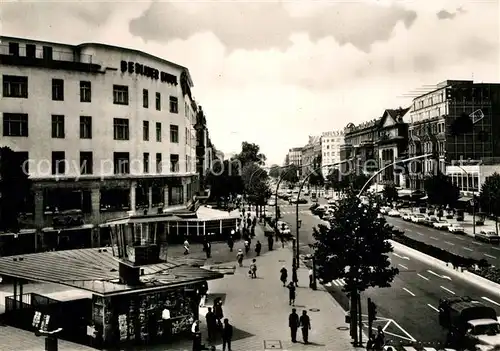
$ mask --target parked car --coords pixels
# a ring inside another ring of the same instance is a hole
[[[435,216],[427,216],[425,220],[424,224],[430,227],[433,227],[433,223],[434,223],[438,221],[438,218]]]
[[[406,221],[411,221],[412,214],[407,212],[403,212],[401,215],[401,218]]]
[[[321,206],[319,206],[313,210],[313,214],[319,216],[321,219],[326,212],[326,208],[325,207],[320,205]]]
[[[411,222],[416,223],[424,223],[426,218],[425,217],[423,214],[415,214],[411,216]]]
[[[282,221],[278,221],[277,223],[277,227],[281,235],[288,238],[289,237],[291,237],[291,232],[290,228],[287,223]]]
[[[307,200],[303,198],[297,198],[297,196],[293,196],[295,197],[292,197],[290,201],[293,203],[306,204],[307,202]]]
[[[272,199],[269,199],[267,204],[269,205],[267,206],[275,206],[276,204],[276,202],[274,198],[270,198]]]
[[[331,199],[333,197],[331,195],[327,194],[326,193],[323,197],[327,200]]]
[[[400,215],[400,212],[394,209],[393,209],[389,211],[388,212],[387,214],[392,217],[400,217],[401,213]]]
[[[389,207],[385,206],[380,208],[380,213],[383,214],[388,214],[388,212],[392,209]]]
[[[465,233],[463,226],[459,225],[461,224],[454,223],[452,224],[450,224],[448,228],[448,231],[455,234],[461,234]]]
[[[317,203],[313,203],[309,208],[311,211],[312,212],[314,213],[314,209],[315,211],[320,205]]]
[[[332,205],[333,205],[337,202],[333,199],[329,199],[327,202],[327,204]]]
[[[433,223],[432,226],[437,229],[442,230],[448,230],[448,228],[450,225],[450,223],[448,221],[444,220],[439,220],[438,218],[438,221]]]
[[[477,240],[487,242],[498,245],[500,244],[500,236],[495,233],[497,232],[490,230],[481,230],[480,232],[475,234],[474,237]]]

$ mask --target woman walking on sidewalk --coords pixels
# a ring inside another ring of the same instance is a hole
[[[280,279],[284,287],[286,286],[286,282],[288,277],[288,273],[286,268],[284,267],[286,266],[282,266],[281,270],[280,271]]]
[[[237,261],[239,265],[239,267],[243,267],[243,261],[244,255],[242,250],[240,249],[238,249],[237,257]]]

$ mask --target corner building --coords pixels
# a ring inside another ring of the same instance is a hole
[[[197,105],[191,96],[192,80],[187,68],[140,51],[94,43],[87,43],[75,46],[1,36],[0,63],[2,77],[0,111],[2,115],[1,145],[9,147],[19,154],[33,183],[33,198],[28,201],[23,221],[24,233],[33,234],[35,251],[69,247],[87,247],[107,244],[109,239],[97,227],[104,221],[140,212],[161,213],[184,207],[198,190],[198,176],[196,170],[196,130]]]

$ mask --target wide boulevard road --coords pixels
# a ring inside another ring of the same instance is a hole
[[[495,296],[472,284],[455,276],[447,276],[447,272],[432,267],[427,264],[412,257],[407,257],[401,252],[394,252],[390,257],[393,265],[399,268],[400,273],[395,279],[390,288],[371,288],[364,292],[362,302],[363,313],[366,314],[366,298],[370,297],[378,306],[377,310],[379,319],[374,325],[387,326],[386,331],[387,338],[395,341],[444,342],[446,333],[439,325],[437,307],[440,298],[451,296],[469,296],[496,309],[500,316],[500,297]],[[412,229],[407,234],[417,239],[428,242],[455,252],[465,252],[474,254],[478,257],[487,253],[493,256],[496,251],[487,244],[478,245],[468,238],[434,230],[429,228],[413,225],[397,219],[389,219],[390,223],[397,224],[402,229]],[[310,204],[300,206],[300,217],[302,224],[300,231],[300,240],[303,245],[313,243],[312,228],[323,222],[317,217],[312,215],[308,209]],[[348,301],[342,290],[343,282],[340,280],[326,283],[327,288],[335,299],[347,310],[348,306]],[[295,233],[295,207],[284,203],[280,203],[282,219],[290,224],[291,230]],[[447,241],[455,245],[446,244]]]
[[[397,228],[404,231],[407,236],[417,240],[459,255],[476,259],[485,259],[493,265],[500,268],[500,246],[477,241],[471,236],[464,234],[455,234],[445,231],[439,230],[410,222],[406,222],[400,218],[388,217],[386,216],[387,222],[393,225]],[[480,227],[475,229],[479,231]]]

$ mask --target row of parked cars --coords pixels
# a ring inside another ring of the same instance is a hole
[[[401,212],[387,207],[381,208],[381,213],[393,217],[400,217],[406,221],[434,228],[440,230],[448,231],[455,234],[465,234],[465,230],[463,226],[458,223],[451,223],[446,220],[438,218],[437,216],[427,215],[420,213]],[[495,244],[500,244],[500,236],[495,233],[497,232],[490,230],[481,230],[473,236],[477,240]]]

